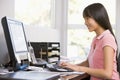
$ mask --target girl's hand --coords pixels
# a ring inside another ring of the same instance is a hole
[[[60,62],[60,66],[63,67],[69,67],[71,64],[67,62]]]
[[[74,66],[76,66],[67,62],[60,62],[59,66],[63,67],[64,68],[68,68],[72,70],[74,70]]]
[[[68,68],[74,71],[82,71],[82,68],[81,70],[82,66],[80,66],[68,63],[69,62],[60,62],[59,66],[63,67],[64,68]]]

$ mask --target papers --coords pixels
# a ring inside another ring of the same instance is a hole
[[[13,73],[14,72],[9,72],[8,69],[0,69],[0,75],[4,75],[9,73]]]
[[[34,66],[30,66],[26,69],[30,69],[32,71],[36,71],[40,72],[44,71],[43,68]]]

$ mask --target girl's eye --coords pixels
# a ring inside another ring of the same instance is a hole
[[[88,17],[86,17],[86,20],[91,19]]]
[[[84,18],[86,22],[89,18],[85,17],[87,18]]]

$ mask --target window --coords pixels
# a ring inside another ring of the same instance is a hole
[[[115,14],[116,10],[115,12],[116,8],[116,0],[112,1],[114,0],[96,0],[98,1],[94,0],[68,0],[68,29],[67,33],[68,31],[67,36],[68,34],[67,43],[68,41],[67,46],[67,56],[70,57],[77,57],[79,56],[84,59],[88,55],[90,46],[92,40],[95,35],[95,33],[90,33],[84,24],[84,20],[82,16],[83,9],[87,6],[92,3],[97,3],[97,2],[101,3],[106,7],[111,23],[114,27],[115,23],[115,19],[116,15],[115,17],[116,13]]]
[[[52,23],[52,18],[50,17],[53,17],[52,14],[53,16],[52,12],[52,8],[53,10],[52,5],[54,5],[54,4],[53,0],[15,0],[15,17],[16,19],[21,21],[25,23],[26,24],[30,25],[34,25],[46,27],[52,27],[53,21]]]

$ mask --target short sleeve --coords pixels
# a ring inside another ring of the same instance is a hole
[[[115,40],[115,38],[111,35],[105,35],[107,36],[102,38],[104,38],[102,42],[104,42],[102,44],[102,48],[106,46],[108,46],[112,47],[115,51],[117,50],[117,46]]]

